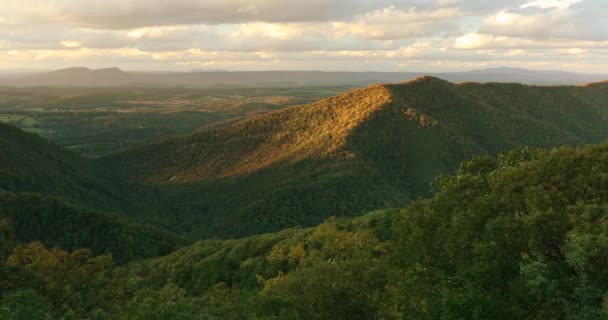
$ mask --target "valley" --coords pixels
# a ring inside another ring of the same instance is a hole
[[[29,132],[38,134],[79,154],[89,157],[96,157],[114,152],[134,145],[187,133],[209,126],[220,126],[253,115],[290,106],[309,103],[317,99],[335,95],[351,88],[345,87],[264,88],[214,88],[200,89],[184,87],[157,88],[135,87],[86,88],[64,87],[39,87],[35,89],[8,87],[0,87],[0,122],[9,123]]]

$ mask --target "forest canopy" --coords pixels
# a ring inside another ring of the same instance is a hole
[[[608,214],[608,145],[594,145],[577,148],[558,148],[548,151],[530,148],[518,148],[495,157],[479,156],[462,163],[454,175],[442,175],[433,182],[434,196],[401,209],[376,211],[355,219],[331,219],[314,228],[295,229],[232,240],[205,240],[162,257],[117,266],[108,255],[92,256],[87,248],[68,252],[58,248],[48,248],[37,242],[19,243],[14,241],[9,220],[1,223],[2,275],[2,315],[9,319],[84,319],[358,319],[489,319],[603,319],[608,317],[608,228],[605,224]]]

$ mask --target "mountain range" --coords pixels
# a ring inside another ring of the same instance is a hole
[[[163,210],[167,212],[189,212],[188,216],[200,218],[204,230],[198,230],[190,222],[186,231],[211,235],[240,235],[278,230],[290,226],[315,224],[330,216],[352,216],[379,208],[400,207],[413,200],[430,194],[430,182],[441,173],[454,171],[460,162],[477,154],[496,154],[517,146],[547,147],[601,142],[608,138],[608,84],[601,83],[584,86],[549,87],[491,83],[487,84],[471,83],[455,84],[433,77],[426,76],[400,84],[374,85],[310,104],[271,112],[250,118],[225,127],[201,131],[122,152],[99,160],[99,165],[121,174],[132,182],[158,187],[171,205]]]
[[[94,160],[83,159],[42,139],[7,126],[2,126],[1,148],[8,151],[0,155],[0,189],[13,193],[29,193],[60,198],[65,203],[89,210],[121,214],[134,222],[153,225],[190,239],[213,237],[234,237],[280,230],[287,227],[316,225],[331,216],[355,216],[380,208],[401,207],[414,200],[431,194],[431,181],[440,174],[454,172],[462,161],[479,154],[494,155],[517,146],[544,147],[598,143],[608,138],[608,82],[580,86],[532,86],[498,83],[469,83],[455,84],[435,77],[425,76],[403,83],[373,85],[309,104],[287,108],[248,118],[225,126],[201,128],[191,134],[147,144]]]
[[[6,74],[0,77],[0,85],[21,87],[36,86],[90,87],[103,86],[176,86],[199,87],[282,87],[305,86],[328,86],[343,85],[364,86],[376,83],[392,83],[419,77],[429,73],[409,72],[332,72],[310,71],[210,71],[176,72],[127,72],[118,68],[92,69],[81,67],[74,67],[55,71],[34,73],[30,72],[21,74],[17,73]],[[458,72],[430,73],[429,75],[453,82],[515,82],[527,84],[548,85],[574,85],[608,80],[608,74],[588,74],[558,71],[529,70],[516,68],[492,68],[487,69]]]

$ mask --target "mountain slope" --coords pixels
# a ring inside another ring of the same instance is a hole
[[[123,262],[139,257],[150,257],[167,253],[183,242],[175,235],[157,228],[136,222],[131,217],[141,217],[137,202],[145,200],[146,193],[119,180],[108,171],[96,168],[94,164],[54,145],[37,136],[0,123],[0,197],[0,219],[9,218],[14,224],[17,238],[22,241],[40,240],[49,246],[58,246],[71,249],[89,247],[97,254],[112,253],[118,261]]]
[[[103,159],[102,164],[130,176],[132,180],[161,187],[167,205],[163,212],[181,212],[189,227],[180,231],[212,235],[238,235],[276,230],[289,226],[314,224],[331,215],[353,215],[379,208],[401,206],[418,197],[429,194],[429,183],[437,174],[454,169],[460,161],[475,154],[489,153],[494,154],[517,145],[549,146],[600,142],[608,136],[608,86],[604,84],[580,87],[539,87],[514,84],[453,84],[433,77],[423,77],[403,84],[371,86],[312,104],[279,111],[248,119],[223,128],[205,131],[132,150]]]
[[[93,208],[118,210],[129,206],[128,199],[124,196],[129,188],[126,184],[119,181],[108,171],[98,168],[93,164],[33,134],[26,133],[16,128],[0,123],[0,184],[0,191],[25,192],[31,192],[47,194],[65,198],[77,204],[86,205]]]
[[[185,242],[175,234],[160,229],[150,225],[139,223],[124,215],[107,213],[75,206],[61,199],[40,194],[24,193],[0,192],[0,219],[7,218],[12,222],[18,240],[24,242],[40,241],[49,247],[58,247],[72,251],[81,248],[90,248],[95,255],[106,254],[111,254],[117,262],[122,263],[139,258],[146,258],[160,256],[170,253]]]

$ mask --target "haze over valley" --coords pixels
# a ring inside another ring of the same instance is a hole
[[[378,83],[389,83],[405,81],[426,75],[437,77],[452,82],[512,82],[541,85],[569,85],[584,84],[601,81],[608,78],[608,74],[580,73],[557,71],[529,70],[518,68],[495,68],[456,72],[431,73],[427,72],[356,72],[322,71],[238,71],[146,72],[127,72],[118,68],[92,69],[80,67],[45,72],[13,73],[0,78],[0,85],[24,87],[49,86],[54,87],[115,87],[126,86],[149,87],[166,87],[183,86],[195,88],[224,87],[288,87],[311,86],[362,86]]]

